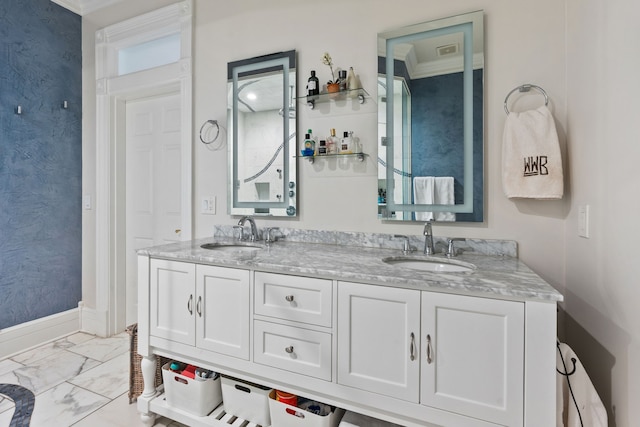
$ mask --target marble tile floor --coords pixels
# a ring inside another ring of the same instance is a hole
[[[0,384],[18,384],[30,390],[35,394],[35,404],[29,427],[142,427],[135,403],[129,404],[128,394],[129,386],[129,356],[130,336],[127,332],[108,338],[101,338],[85,333],[79,332],[31,350],[0,360]],[[12,400],[0,394],[0,427],[9,427],[16,407]],[[182,424],[161,418],[156,421],[156,427],[184,427]]]

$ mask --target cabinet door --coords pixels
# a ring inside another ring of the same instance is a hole
[[[195,324],[193,316],[195,312],[195,264],[164,260],[152,259],[150,263],[150,335],[163,338],[182,343],[195,345]]]
[[[198,265],[196,289],[197,299],[195,303],[196,311],[197,338],[196,343],[198,347],[219,353],[247,360],[249,359],[250,292],[250,271],[244,270],[202,265]]]
[[[416,403],[418,399],[419,376],[420,292],[416,291],[379,286],[339,282],[338,287],[338,383]]]
[[[427,292],[423,292],[422,299],[421,403],[427,405],[508,426],[523,426],[524,303]]]

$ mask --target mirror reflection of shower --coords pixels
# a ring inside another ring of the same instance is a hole
[[[288,116],[291,120],[296,118],[296,110],[294,100],[294,86],[292,85],[291,84],[289,94],[290,92],[290,99],[288,112]],[[280,116],[284,116],[284,108],[281,108],[278,113]]]
[[[228,66],[228,89],[229,153],[229,195],[230,199],[229,213],[240,215],[258,214],[289,217],[296,215],[296,193],[288,190],[296,185],[296,159],[294,155],[296,142],[296,86],[295,51],[288,51],[230,62]]]

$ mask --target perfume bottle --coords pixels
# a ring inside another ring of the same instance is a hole
[[[309,133],[305,133],[305,138],[301,151],[301,155],[306,157],[307,156],[313,156],[315,151],[315,144]]]
[[[326,140],[327,150],[327,154],[338,154],[339,152],[339,146],[340,142],[338,138],[336,136],[336,131],[333,127],[331,130],[330,128],[330,135]]]
[[[348,131],[343,132],[343,137],[340,143],[340,149],[339,153],[342,154],[352,154],[353,152],[353,139]]]
[[[317,147],[316,155],[326,155],[327,153],[327,147],[326,140],[319,140],[319,144]]]
[[[340,70],[339,73],[339,77],[338,84],[339,82],[340,91],[348,90],[347,89],[347,71],[345,70]]]

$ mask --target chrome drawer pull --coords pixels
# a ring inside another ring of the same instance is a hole
[[[415,360],[415,336],[413,332],[410,335],[410,359],[411,361]]]
[[[294,347],[292,346],[288,346],[290,347],[286,347],[285,350],[288,354],[292,354],[294,350]]]
[[[292,295],[287,295],[285,298],[286,301],[289,302],[293,302],[294,300],[294,296]]]
[[[426,353],[427,351],[427,363],[430,364],[431,364],[433,360],[432,355],[432,347],[431,338],[429,334],[428,334],[426,338],[427,340]]]
[[[198,313],[199,317],[202,317],[202,312],[201,308],[202,302],[202,297],[200,296],[199,295],[198,300],[196,306],[196,312]]]
[[[190,314],[192,315],[193,313],[192,307],[193,299],[193,295],[190,295],[190,297],[188,301],[187,308]]]

